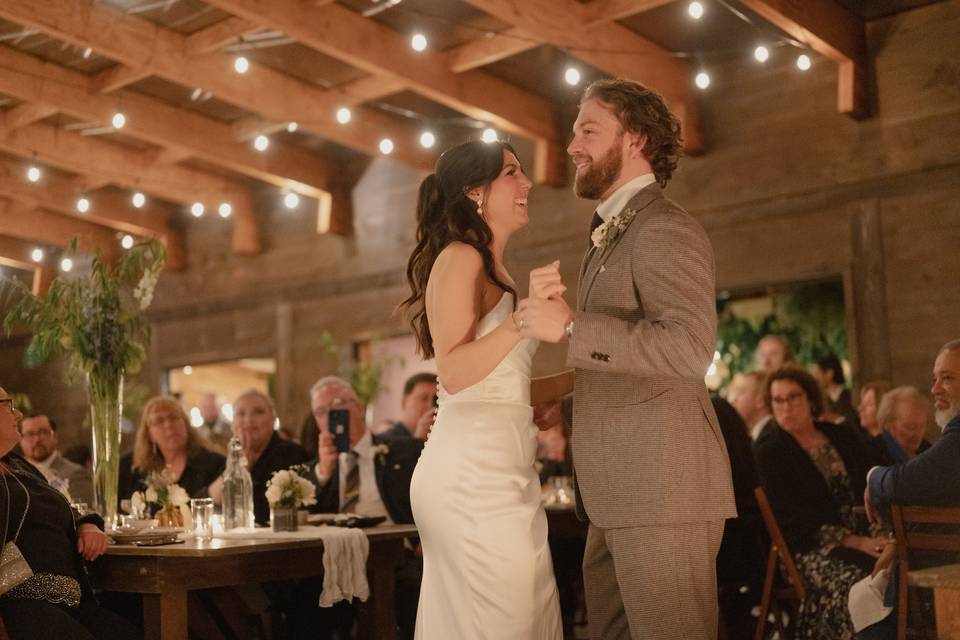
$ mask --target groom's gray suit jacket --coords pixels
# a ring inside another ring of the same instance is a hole
[[[638,211],[625,230],[603,249],[590,248],[581,267],[575,325],[566,363],[576,369],[572,447],[579,496],[578,511],[600,528],[612,528],[700,522],[736,517],[728,454],[704,380],[716,347],[716,320],[714,262],[711,244],[702,227],[686,212],[664,196],[655,183],[639,191],[624,208]]]

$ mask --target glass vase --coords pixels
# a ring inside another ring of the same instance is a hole
[[[271,520],[273,531],[298,531],[298,523],[297,508],[293,507],[284,507],[279,506],[271,508]]]
[[[103,516],[107,530],[117,525],[118,498],[118,479],[120,452],[123,386],[123,371],[112,374],[89,373],[87,378],[91,409],[92,455],[95,499],[99,513]]]

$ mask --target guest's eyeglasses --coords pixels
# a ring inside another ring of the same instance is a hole
[[[778,396],[771,397],[771,402],[776,405],[791,404],[796,402],[800,399],[805,397],[805,394],[798,392],[794,392],[782,397]]]
[[[16,408],[14,404],[13,398],[0,398],[0,404],[8,403],[11,415],[16,413]]]

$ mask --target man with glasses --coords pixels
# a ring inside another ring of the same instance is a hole
[[[23,456],[40,471],[50,484],[59,490],[72,502],[81,502],[91,506],[94,501],[92,480],[89,470],[68,460],[61,455],[58,449],[58,441],[55,422],[47,416],[41,414],[23,419],[22,424],[20,445]]]

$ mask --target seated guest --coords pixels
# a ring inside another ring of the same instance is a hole
[[[771,505],[808,588],[807,601],[803,603],[797,622],[796,637],[823,640],[852,638],[853,630],[847,606],[847,595],[851,585],[867,575],[888,539],[870,536],[865,518],[859,518],[855,510],[863,493],[867,467],[863,446],[851,427],[815,421],[814,416],[822,414],[823,402],[819,387],[811,375],[798,367],[787,366],[768,376],[764,397],[779,428],[754,444],[754,449],[760,480],[768,495]]]
[[[772,418],[764,400],[764,388],[765,374],[759,371],[752,371],[742,374],[737,373],[732,381],[728,393],[729,401],[742,419],[751,439],[755,441],[775,428]]]
[[[850,391],[845,386],[845,376],[841,362],[837,356],[831,354],[818,360],[815,368],[814,375],[820,385],[824,395],[825,403],[825,413],[835,416],[856,427],[858,420],[858,416],[853,406]]]
[[[937,356],[934,365],[934,381],[931,391],[934,398],[935,421],[944,431],[935,444],[906,463],[872,468],[867,477],[867,488],[864,495],[864,504],[871,519],[876,519],[880,510],[891,504],[927,506],[960,506],[960,396],[960,340],[954,340],[943,346]],[[878,620],[859,633],[862,638],[896,638],[896,614],[887,615],[897,601],[896,576],[892,574],[882,603],[878,596],[872,604],[868,598],[858,600],[862,619],[869,621]],[[911,567],[934,566],[960,561],[955,555],[936,553],[919,558],[917,563],[911,557]],[[884,554],[884,562],[878,562],[877,570],[887,568],[891,563],[894,554]],[[851,607],[857,598],[851,593]]]
[[[8,524],[2,544],[14,542],[33,574],[17,584],[9,586],[10,574],[4,575],[5,586],[11,587],[0,596],[0,617],[11,640],[33,640],[43,638],[71,640],[123,640],[141,638],[142,634],[126,621],[100,607],[92,591],[82,560],[95,561],[107,548],[107,539],[102,530],[103,521],[96,513],[77,518],[68,504],[25,459],[12,451],[20,440],[18,429],[22,416],[4,390],[0,388],[0,512]],[[5,555],[4,570],[10,570]]]
[[[211,484],[217,481],[223,472],[225,464],[225,457],[209,449],[209,445],[189,425],[189,418],[180,403],[171,397],[157,396],[147,401],[142,412],[140,423],[135,434],[133,451],[121,457],[118,495],[119,499],[127,499],[136,491],[145,491],[148,476],[153,473],[162,473],[169,480],[179,485],[192,497],[205,497]]]
[[[785,336],[770,334],[765,336],[760,340],[754,353],[754,368],[765,376],[785,365],[794,362],[794,356],[788,340]]]
[[[203,423],[199,428],[201,435],[206,438],[216,451],[224,453],[231,436],[231,425],[224,417],[221,411],[221,406],[217,403],[216,393],[204,393],[199,407]]]
[[[883,397],[892,388],[892,384],[887,381],[879,380],[866,383],[860,389],[860,401],[857,408],[859,426],[870,439],[881,435],[882,431],[877,419],[877,413]]]
[[[283,439],[275,432],[276,414],[273,402],[267,394],[251,388],[237,397],[233,404],[234,414],[232,430],[241,443],[253,484],[254,515],[256,523],[264,525],[270,523],[270,508],[266,496],[266,486],[274,472],[307,462],[306,452],[297,444]],[[222,478],[211,487],[210,496],[219,504],[222,500]]]
[[[92,477],[90,471],[85,467],[70,461],[61,455],[58,449],[58,441],[55,422],[46,415],[37,415],[23,419],[20,446],[23,457],[37,468],[50,484],[63,493],[70,502],[81,502],[93,507],[94,501]]]
[[[436,397],[438,387],[436,374],[430,373],[419,373],[410,377],[404,384],[401,406],[403,419],[382,433],[388,437],[416,437],[424,440],[434,421],[434,401]]]
[[[929,448],[930,444],[924,437],[930,416],[930,412],[926,400],[914,386],[904,386],[893,389],[884,396],[878,411],[878,421],[883,431],[879,438],[884,454],[883,466],[905,463],[915,458],[917,454]]]

